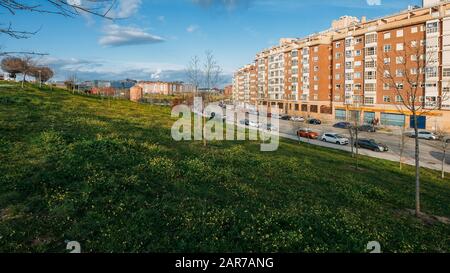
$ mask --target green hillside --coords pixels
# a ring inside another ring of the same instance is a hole
[[[361,159],[362,170],[356,173],[351,165],[352,159],[347,153],[283,140],[278,151],[271,153],[261,153],[257,142],[214,142],[205,147],[199,142],[175,142],[171,139],[170,128],[174,120],[170,118],[170,109],[118,100],[109,102],[100,98],[72,94],[62,90],[39,89],[29,86],[23,91],[17,86],[0,82],[0,252],[65,252],[65,240],[80,241],[83,252],[359,252],[363,252],[369,241],[380,241],[383,252],[450,252],[450,226],[439,223],[427,224],[409,215],[406,210],[414,208],[414,176],[412,167],[400,172],[396,163],[370,158]],[[450,181],[441,181],[437,172],[423,169],[423,211],[436,215],[450,217]]]

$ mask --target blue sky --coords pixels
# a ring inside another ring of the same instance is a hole
[[[28,39],[16,40],[0,34],[0,45],[3,50],[10,51],[30,50],[49,53],[39,61],[49,65],[56,70],[56,79],[61,81],[73,73],[84,80],[94,79],[115,79],[130,78],[146,80],[154,79],[171,80],[184,80],[184,69],[192,55],[203,55],[206,50],[212,50],[226,74],[225,81],[229,81],[231,73],[237,68],[251,62],[258,51],[278,43],[280,37],[299,37],[329,28],[332,20],[344,15],[373,18],[397,12],[406,9],[408,5],[419,5],[421,0],[317,0],[313,1],[295,0],[117,0],[118,4],[114,7],[112,14],[123,19],[112,21],[85,15],[75,18],[67,18],[56,15],[21,12],[13,15],[1,9],[0,23],[4,25],[11,23],[16,29],[31,30],[39,29],[39,33]]]

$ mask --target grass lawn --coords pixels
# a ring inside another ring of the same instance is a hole
[[[108,101],[58,90],[42,90],[29,86],[25,89],[0,83],[0,252],[65,252],[65,240],[78,240],[85,252],[363,252],[368,241],[380,241],[383,252],[450,252],[450,226],[439,223],[427,225],[404,212],[414,207],[414,172],[411,166],[400,172],[396,163],[365,157],[361,159],[362,172],[355,172],[350,165],[352,161],[348,153],[283,140],[278,151],[270,153],[260,152],[258,142],[211,142],[207,148],[200,142],[175,142],[171,139],[170,128],[173,122],[169,108],[138,104],[114,99],[109,107]],[[433,215],[450,217],[450,180],[440,181],[438,172],[422,169],[422,210]]]

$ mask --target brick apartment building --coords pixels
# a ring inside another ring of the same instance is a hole
[[[228,85],[224,87],[224,96],[228,98],[231,98],[233,94],[233,85]]]
[[[400,89],[407,79],[406,75],[418,73],[420,80],[418,84],[420,95],[416,103],[425,105],[425,109],[439,108],[419,117],[419,127],[433,129],[439,127],[450,131],[450,1],[425,0],[422,7],[410,7],[406,10],[396,14],[372,20],[360,19],[349,16],[344,16],[333,22],[331,29],[302,38],[281,39],[279,45],[265,50],[256,54],[255,62],[240,69],[234,75],[232,97],[237,105],[255,107],[262,106],[271,108],[276,107],[283,113],[292,115],[315,117],[325,120],[345,120],[352,116],[359,116],[362,122],[370,122],[377,118],[383,126],[410,126],[410,114],[402,104],[395,88],[388,83],[385,73],[395,71],[395,83]],[[427,67],[418,71],[414,68],[417,61],[427,62]],[[411,55],[417,55],[421,48],[423,52],[419,56],[419,60]],[[414,54],[409,54],[411,48],[419,48]]]
[[[233,80],[233,85],[232,100],[236,102],[240,106],[248,108],[255,108],[257,104],[257,69],[254,64],[250,64],[238,70],[235,74]]]

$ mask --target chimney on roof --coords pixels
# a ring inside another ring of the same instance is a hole
[[[366,16],[362,16],[361,20],[361,24],[362,22],[363,24],[367,22],[367,20]]]

